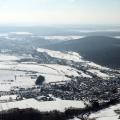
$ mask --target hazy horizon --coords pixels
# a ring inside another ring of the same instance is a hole
[[[59,0],[61,1],[53,0],[20,0],[22,1],[14,0],[0,0],[0,26],[28,26],[47,25],[59,25],[64,24],[62,25],[68,24],[77,25],[81,24],[85,25],[89,24],[107,25],[115,25],[120,24],[120,1],[118,0],[90,0]]]

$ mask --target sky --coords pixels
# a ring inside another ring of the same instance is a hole
[[[0,0],[0,25],[42,25],[61,24],[120,24],[120,0]]]

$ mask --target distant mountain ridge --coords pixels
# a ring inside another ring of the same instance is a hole
[[[120,68],[120,39],[112,38],[113,37],[101,36],[89,36],[84,38],[68,41],[63,42],[51,45],[45,46],[45,48],[55,50],[68,51],[72,51],[79,52],[81,55],[82,56],[86,59],[97,63],[102,65],[114,68]]]

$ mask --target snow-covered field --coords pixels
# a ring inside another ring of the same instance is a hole
[[[75,77],[79,76],[84,77],[90,77],[90,76],[86,74],[81,71],[79,71],[76,69],[68,66],[55,64],[46,64],[30,63],[28,62],[24,63],[20,63],[16,61],[19,60],[24,56],[16,56],[10,55],[0,54],[1,58],[0,59],[0,91],[9,91],[10,89],[11,88],[15,86],[18,87],[33,87],[31,86],[35,85],[35,81],[37,78],[38,77],[34,78],[30,77],[33,75],[40,76],[38,75],[43,75],[45,78],[45,82],[47,83],[52,82],[63,81],[70,80],[70,77]],[[33,74],[32,73],[32,72],[37,72]],[[28,72],[31,72],[29,75]]]
[[[89,62],[88,60],[86,65],[91,67],[95,69],[107,70],[111,69],[103,66],[102,66],[90,61]]]
[[[110,70],[108,69],[110,68],[104,67],[93,62],[89,61],[83,59],[81,55],[80,57],[80,54],[76,52],[69,51],[63,52],[50,50],[41,48],[38,48],[37,51],[42,53],[46,53],[50,56],[54,58],[56,58],[72,61],[77,62],[84,63],[85,66],[90,66],[88,67],[94,68],[106,70]]]
[[[101,70],[111,70],[109,68],[101,66],[97,64],[96,64],[93,62],[88,61],[83,59],[78,53],[74,52],[64,52],[64,53],[59,51],[55,51],[46,49],[38,48],[37,51],[39,52],[46,53],[50,56],[54,58],[57,58],[71,61],[78,62],[79,62],[83,65],[87,67],[89,67],[88,71],[93,74],[98,76],[99,77],[106,79],[110,77],[110,75],[106,74],[101,72]],[[91,77],[89,75],[85,75],[82,71],[83,77],[87,76],[85,77]]]
[[[100,72],[100,70],[91,69],[89,70],[88,71],[101,78],[105,78],[105,79],[109,78],[109,75],[104,73]]]
[[[44,52],[51,56],[51,57],[58,58],[62,59],[69,60],[77,62],[83,62],[82,58],[78,53],[74,52],[68,52],[64,53],[59,51],[55,51],[46,49],[38,48],[37,51],[39,52],[43,52],[44,54]]]
[[[16,86],[21,87],[30,87],[34,85],[35,85],[35,81],[39,75],[41,75],[45,77],[45,83],[63,81],[67,81],[74,77],[86,77],[91,78],[92,76],[86,73],[81,70],[76,70],[78,69],[69,66],[56,64],[39,64],[35,62],[26,62],[20,63],[16,61],[19,60],[22,58],[27,57],[25,56],[17,56],[6,54],[0,54],[0,89],[1,91],[10,90],[10,88]],[[109,78],[109,75],[105,73],[103,73],[99,70],[108,70],[108,68],[104,67],[103,67],[92,62],[86,61],[77,53],[75,52],[66,52],[54,51],[46,49],[38,48],[37,50],[39,54],[39,52],[46,53],[50,56],[54,58],[64,59],[64,60],[77,62],[81,63],[85,66],[89,66],[88,72],[89,72],[98,76],[98,77],[105,78]],[[36,77],[36,78],[33,78],[32,75],[35,75]],[[32,72],[30,73],[28,75],[28,72]],[[33,71],[34,73],[34,74],[32,73]]]
[[[118,120],[120,114],[115,113],[115,110],[120,110],[120,104],[116,104],[118,105],[115,105],[100,111],[92,114],[88,117],[91,118],[95,118],[97,120]],[[119,111],[119,113],[120,113],[120,112]]]
[[[25,100],[13,102],[1,103],[0,104],[0,111],[7,110],[14,108],[24,109],[27,108],[33,108],[38,110],[42,112],[45,111],[50,111],[57,110],[62,112],[66,111],[64,110],[67,109],[71,107],[74,108],[84,108],[85,106],[83,102],[81,101],[64,100],[51,101],[41,102],[40,102],[34,99],[25,99]]]
[[[16,86],[17,87],[30,87],[34,85],[35,84],[35,80],[30,77],[30,76],[26,74],[27,73],[23,71],[19,71],[5,70],[0,70],[0,91],[9,91],[12,87]]]
[[[34,37],[38,37],[43,38],[49,40],[59,40],[63,41],[67,40],[71,40],[83,38],[85,36],[76,36],[70,35],[68,36],[32,36]]]
[[[21,59],[16,56],[3,54],[0,54],[0,61],[14,61],[19,60]]]
[[[74,68],[67,66],[60,65],[54,64],[21,64],[19,63],[14,65],[8,64],[9,65],[4,64],[0,65],[0,69],[3,69],[15,71],[32,71],[37,72],[37,75],[43,75],[45,78],[47,83],[49,82],[53,82],[60,81],[69,80],[68,76],[67,78],[66,75],[71,76],[75,76],[73,77],[80,76],[78,73],[78,70]],[[85,74],[84,73],[80,74],[85,76]],[[86,76],[87,78],[87,75]]]

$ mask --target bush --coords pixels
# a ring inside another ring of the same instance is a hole
[[[44,76],[40,76],[42,75],[38,76],[38,77],[35,84],[38,85],[42,85],[45,80]]]

